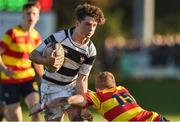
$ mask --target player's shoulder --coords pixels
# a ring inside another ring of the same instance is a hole
[[[34,33],[38,35],[40,35],[40,32],[36,29],[34,28],[32,31],[32,33]]]
[[[129,90],[123,86],[120,85],[116,87],[116,89],[121,91],[121,90],[125,92],[128,92],[129,94]]]
[[[89,40],[88,46],[91,48],[97,49],[96,48],[94,44],[93,41]]]
[[[120,85],[115,88],[118,90],[127,90],[124,86]]]
[[[16,25],[14,26],[13,26],[6,31],[6,35],[7,34],[13,33],[21,29],[20,26]]]
[[[9,37],[13,38],[17,36],[24,36],[24,29],[19,25],[15,25],[13,26],[6,31],[4,35],[8,35]]]
[[[58,42],[58,40],[62,40],[66,38],[67,36],[66,32],[64,31],[66,30],[61,30],[57,32],[53,34],[52,34]]]
[[[90,55],[94,56],[97,55],[96,47],[95,47],[94,43],[90,40],[88,45],[89,49]]]

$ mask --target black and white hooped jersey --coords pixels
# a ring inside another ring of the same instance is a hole
[[[45,71],[43,78],[44,79],[48,81],[63,82],[70,82],[74,81],[77,77],[78,73],[84,74],[85,75],[89,75],[91,69],[94,61],[96,57],[96,49],[94,45],[91,40],[88,41],[84,44],[79,44],[73,41],[71,37],[73,31],[72,29],[74,28],[71,28],[71,29],[59,31],[59,32],[53,34],[46,39],[36,50],[40,52],[43,52],[44,49],[47,44],[52,41],[56,41],[61,43],[64,49],[65,55],[65,60],[63,65],[57,72],[53,73],[51,73],[47,71]]]

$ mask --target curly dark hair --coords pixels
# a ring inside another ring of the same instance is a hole
[[[80,5],[79,4],[75,10],[76,18],[78,21],[81,21],[87,16],[93,17],[98,24],[99,25],[101,25],[105,23],[105,20],[104,15],[102,11],[99,7],[85,3],[85,4]]]

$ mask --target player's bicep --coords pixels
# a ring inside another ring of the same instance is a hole
[[[46,58],[43,57],[41,53],[42,52],[36,51],[38,50],[33,50],[30,55],[29,58],[30,60],[38,64],[44,64],[42,65],[46,64]]]
[[[37,58],[42,55],[43,51],[45,47],[46,46],[44,42],[42,42],[38,47],[31,52],[30,56],[30,60],[35,60],[33,59]]]
[[[46,45],[43,41],[35,50],[41,53],[42,53],[46,46]]]
[[[41,56],[41,53],[39,51],[35,50],[33,50],[30,55],[29,57],[31,61],[32,60],[33,61],[40,56]]]

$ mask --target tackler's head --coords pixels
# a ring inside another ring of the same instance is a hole
[[[100,89],[101,90],[111,88],[116,86],[115,78],[113,74],[111,72],[105,71],[106,72],[101,72],[97,75],[95,85],[96,89]]]

